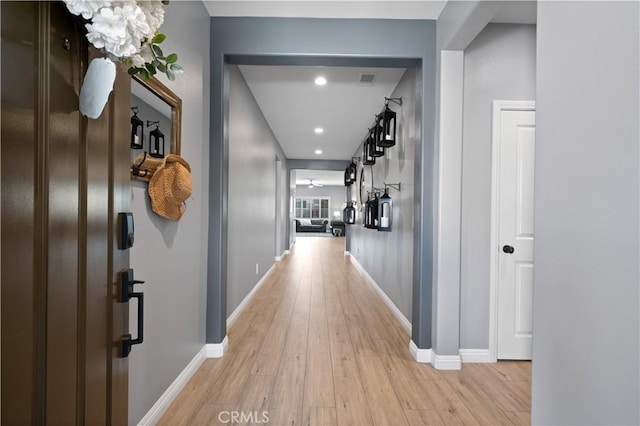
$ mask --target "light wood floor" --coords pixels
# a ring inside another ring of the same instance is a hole
[[[501,425],[530,424],[530,362],[500,362],[496,364],[464,364],[461,371],[439,371],[427,364],[417,364],[408,352],[409,336],[377,295],[344,256],[342,238],[299,238],[292,253],[282,261],[229,331],[229,349],[222,359],[207,359],[165,414],[160,425],[238,424],[227,422],[232,411],[253,414],[254,424],[285,425]],[[268,423],[261,416],[267,411]]]

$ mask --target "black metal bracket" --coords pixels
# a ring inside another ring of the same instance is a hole
[[[395,98],[391,98],[385,97],[385,105],[388,105],[390,101],[400,106],[402,106],[402,97]]]
[[[401,183],[392,184],[384,183],[385,188],[385,192],[387,188],[391,188],[396,190],[399,192],[401,192]]]
[[[401,192],[401,183],[394,184],[390,184],[384,183],[384,187],[380,188],[376,187],[371,188],[373,189],[375,193],[382,193],[387,192],[388,188],[391,188]]]
[[[125,303],[134,298],[138,299],[137,337],[135,340],[130,333],[122,337],[121,356],[126,358],[130,354],[132,346],[134,345],[143,343],[144,315],[144,294],[141,292],[134,292],[134,285],[144,283],[144,281],[134,280],[133,275],[133,269],[128,269],[120,273],[120,302]]]
[[[148,155],[146,151],[144,151],[144,155],[143,158],[140,163],[136,165],[134,162],[132,169],[132,173],[136,176],[144,177],[148,174],[149,170],[147,169],[142,170],[142,166],[146,160]],[[140,172],[142,171],[143,173]]]

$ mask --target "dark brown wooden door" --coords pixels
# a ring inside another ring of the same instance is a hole
[[[117,213],[129,209],[128,146],[130,80],[125,72],[119,73],[109,104],[98,120],[87,120],[78,112],[78,94],[92,51],[88,48],[81,23],[67,12],[62,2],[1,2],[1,9],[1,170],[1,370],[2,424],[127,424],[127,359],[119,357],[119,340],[128,331],[128,306],[117,302],[118,272],[128,267],[129,252],[117,249]]]

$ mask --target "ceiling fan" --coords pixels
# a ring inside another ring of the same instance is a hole
[[[311,188],[319,187],[318,188],[325,186],[321,184],[315,184],[313,183],[313,179],[309,179],[309,183],[308,187]]]

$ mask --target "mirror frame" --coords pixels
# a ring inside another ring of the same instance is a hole
[[[155,77],[151,77],[147,82],[138,76],[135,75],[131,78],[137,82],[154,95],[170,106],[171,110],[171,122],[172,124],[170,154],[180,155],[181,151],[181,133],[182,111],[182,99]],[[131,179],[146,181],[150,181],[150,176],[138,176],[133,174],[133,163],[130,166],[130,175]]]

